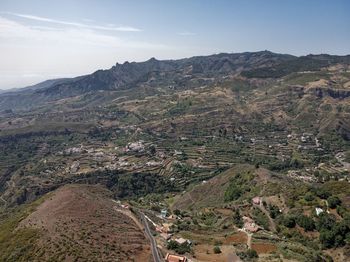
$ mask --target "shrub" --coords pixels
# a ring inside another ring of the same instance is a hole
[[[277,206],[273,205],[269,205],[269,211],[271,218],[275,219],[275,218],[281,214],[279,208]]]
[[[315,199],[314,195],[310,192],[309,192],[305,194],[304,199],[309,202],[314,200]]]
[[[252,212],[255,221],[256,221],[257,224],[263,227],[268,230],[269,228],[269,222],[268,218],[260,209],[256,208],[254,208],[253,213]]]
[[[298,225],[305,229],[305,231],[311,231],[315,229],[315,222],[310,217],[303,215],[301,215],[297,217],[296,221]]]
[[[240,228],[243,227],[243,221],[240,213],[238,209],[236,209],[234,214],[233,217],[233,222],[236,226]]]
[[[258,256],[258,255],[256,251],[252,249],[249,249],[245,252],[238,252],[237,254],[243,261],[252,260],[259,257]]]
[[[296,224],[295,219],[293,216],[287,216],[285,217],[284,217],[283,221],[283,225],[289,228],[294,228]]]
[[[333,215],[325,214],[327,213],[321,213],[317,222],[317,227],[318,231],[327,230],[331,230],[336,223],[335,217]]]
[[[258,255],[256,251],[252,249],[248,249],[246,253],[247,253],[248,258],[258,258]]]
[[[327,199],[331,194],[326,190],[322,188],[319,188],[316,192],[317,196],[321,198],[322,199]]]
[[[170,240],[167,245],[167,247],[169,250],[173,250],[177,252],[179,254],[183,254],[191,252],[191,245],[189,243],[185,242],[181,244],[173,240]]]
[[[340,206],[341,202],[339,198],[335,196],[331,196],[327,198],[328,206],[333,209],[334,208],[336,208],[339,204]]]
[[[219,246],[215,246],[213,250],[215,254],[220,254],[221,252],[221,250]]]

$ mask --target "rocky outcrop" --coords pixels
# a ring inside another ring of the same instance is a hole
[[[314,88],[310,89],[312,93],[316,95],[317,97],[322,98],[326,96],[329,96],[335,99],[344,99],[350,97],[350,90],[340,89],[336,89],[328,87],[317,87],[319,88]]]

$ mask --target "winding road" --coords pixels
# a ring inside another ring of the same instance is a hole
[[[115,207],[114,208],[115,211],[120,212],[127,216],[131,218],[142,231],[143,229],[146,236],[150,241],[151,245],[151,247],[152,255],[154,259],[154,262],[162,262],[164,261],[159,254],[156,241],[155,240],[152,234],[145,216],[142,212],[138,211],[139,216],[140,214],[141,219],[141,223],[131,211],[127,209],[123,209]]]
[[[155,262],[160,262],[164,261],[164,260],[160,258],[157,246],[157,244],[150,230],[148,223],[144,214],[140,212],[141,219],[141,223],[144,225],[145,233],[149,239],[151,243],[152,254]]]

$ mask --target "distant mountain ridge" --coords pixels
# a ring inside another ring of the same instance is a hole
[[[323,67],[339,63],[350,64],[350,56],[312,55],[298,57],[285,54],[278,54],[267,51],[262,51],[258,52],[233,53],[233,54],[224,53],[207,56],[199,56],[176,60],[159,60],[152,58],[144,62],[126,62],[122,64],[117,64],[111,68],[106,70],[99,70],[91,74],[74,78],[69,78],[48,80],[33,86],[12,92],[8,92],[0,94],[0,110],[23,110],[30,109],[48,102],[71,97],[78,96],[97,91],[111,91],[123,89],[134,88],[150,81],[157,82],[161,85],[171,85],[175,83],[177,86],[188,85],[188,77],[211,78],[216,79],[219,77],[233,75],[240,75],[247,78],[279,78],[294,72],[317,70]]]

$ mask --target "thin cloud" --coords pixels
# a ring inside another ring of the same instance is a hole
[[[89,25],[87,24],[68,21],[53,19],[45,17],[38,16],[26,14],[23,14],[8,12],[5,13],[11,15],[18,17],[42,22],[51,23],[76,27],[89,29],[102,30],[110,31],[131,32],[138,32],[142,31],[141,29],[129,26],[112,26],[108,25],[108,26],[93,25]]]
[[[185,31],[183,32],[176,33],[179,35],[182,36],[195,36],[196,34],[192,32]]]
[[[78,28],[74,27],[70,28],[55,28],[43,26],[37,26],[25,25],[13,20],[8,19],[0,16],[0,39],[2,39],[2,44],[11,39],[17,39],[15,38],[25,39],[27,44],[35,42],[42,45],[45,43],[45,47],[49,47],[53,45],[61,45],[63,49],[65,47],[69,48],[72,43],[76,44],[82,48],[88,46],[88,45],[93,46],[119,48],[123,47],[127,48],[146,49],[168,49],[168,46],[154,43],[150,43],[143,41],[130,40],[125,38],[112,35],[104,34],[90,28]],[[23,40],[15,43],[22,43]]]

